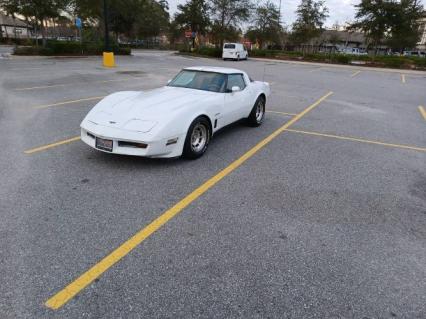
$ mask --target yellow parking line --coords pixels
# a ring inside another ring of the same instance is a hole
[[[323,67],[318,67],[320,68],[313,69],[308,72],[311,73],[319,71],[323,69]]]
[[[425,120],[426,120],[426,111],[424,107],[422,106],[420,106],[418,107],[419,111]]]
[[[31,154],[42,151],[52,148],[62,145],[70,143],[76,141],[80,140],[80,136],[75,136],[77,137],[70,138],[65,140],[59,141],[49,144],[34,148],[24,151],[25,154]]]
[[[69,85],[67,84],[56,84],[54,85],[40,86],[34,87],[18,88],[14,89],[17,91],[33,90],[38,89],[43,89],[48,88],[59,87]]]
[[[75,85],[81,84],[82,85],[86,85],[92,83],[100,83],[119,82],[123,82],[136,79],[138,79],[141,77],[131,77],[133,78],[120,79],[104,80],[100,81],[84,82],[85,81],[79,82],[57,84],[42,86],[38,86],[21,88],[17,88],[14,90],[19,91],[23,91],[41,89],[70,86]]]
[[[349,137],[336,135],[327,134],[315,132],[298,130],[291,129],[287,129],[286,131],[291,132],[303,134],[316,136],[333,138],[338,139],[352,141],[379,145],[389,147],[405,149],[413,150],[417,151],[426,152],[426,148],[425,148],[414,146],[395,144],[382,142],[369,140],[365,139]]]
[[[208,180],[149,224],[149,225],[142,229],[97,263],[53,296],[46,301],[45,305],[52,309],[59,309],[66,303],[111,267],[128,254],[146,239],[177,215],[184,209],[224,178],[235,170],[288,128],[295,123],[334,93],[330,92],[314,103],[263,140],[247,152],[224,169]]]
[[[10,71],[19,71],[23,70],[24,71],[31,70],[35,70],[44,69],[44,67],[34,67],[30,68],[11,68]]]
[[[33,107],[33,108],[38,109],[42,109],[54,106],[58,106],[63,105],[72,104],[85,101],[98,100],[103,98],[106,96],[100,96],[96,97],[92,97],[80,99],[75,100],[71,100],[57,103],[44,105],[41,105]]]
[[[405,74],[401,74],[401,79],[402,83],[406,84],[404,83],[406,83],[406,78]]]
[[[294,116],[298,114],[292,113],[283,112],[277,111],[268,110],[265,112],[269,113],[272,113],[285,115]]]
[[[356,71],[355,73],[351,74],[351,77],[354,77],[360,74],[362,72],[360,71]]]

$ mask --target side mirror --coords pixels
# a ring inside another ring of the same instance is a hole
[[[232,92],[233,93],[241,91],[240,87],[236,86],[233,86],[231,90]]]
[[[167,84],[170,84],[172,80],[170,78],[167,82]]]

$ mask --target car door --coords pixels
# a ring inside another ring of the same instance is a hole
[[[222,111],[224,125],[227,125],[239,120],[244,117],[245,117],[250,103],[250,96],[243,74],[229,74],[227,80],[226,91],[223,112]],[[241,89],[236,92],[232,92],[232,87],[238,87]]]

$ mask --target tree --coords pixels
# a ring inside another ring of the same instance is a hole
[[[206,0],[189,0],[186,4],[182,4],[178,5],[179,12],[175,14],[175,18],[172,25],[171,31],[173,32],[182,34],[185,30],[190,30],[199,34],[205,35],[208,27],[210,25],[210,21],[208,13],[209,8],[208,4]],[[192,40],[192,46],[195,47],[195,37]],[[176,34],[172,34],[173,38]]]
[[[367,41],[372,43],[377,52],[377,47],[384,39],[386,34],[389,30],[389,15],[392,10],[391,6],[393,6],[393,0],[363,0],[357,5],[355,5],[357,12],[355,16],[356,21],[349,27],[352,29],[360,30],[365,33]]]
[[[240,24],[249,20],[253,5],[251,0],[211,0],[211,6],[210,11],[213,18],[212,31],[217,43],[222,47],[225,40],[233,40],[238,37]]]
[[[22,15],[28,20],[30,20],[34,22],[36,26],[40,25],[43,41],[43,46],[47,45],[46,44],[46,39],[45,28],[47,20],[57,18],[61,15],[62,12],[66,10],[69,4],[70,0],[27,0],[23,1],[15,0],[0,0],[0,8],[7,12],[7,13],[13,17],[17,15]]]
[[[109,15],[108,19],[111,30],[118,36],[118,34],[123,34],[130,38],[157,36],[162,31],[168,30],[169,22],[168,3],[164,0],[154,1],[156,0],[108,0]],[[104,21],[102,0],[72,0],[73,6],[73,14],[77,15],[90,24],[102,29],[104,24],[100,22]]]
[[[181,26],[182,29],[189,29],[194,32],[205,34],[210,23],[209,15],[208,12],[209,8],[206,0],[190,0],[185,4],[181,4],[177,7],[179,12],[175,16],[174,20],[176,24]]]
[[[296,11],[297,18],[293,25],[292,39],[294,43],[299,44],[306,44],[310,43],[313,39],[319,37],[323,31],[323,27],[326,20],[328,16],[328,10],[325,5],[323,0],[302,0]]]
[[[390,30],[386,42],[394,51],[398,51],[402,53],[405,49],[409,49],[414,48],[419,41],[421,36],[420,24],[419,22],[423,15],[424,9],[419,0],[401,0],[400,3],[393,3],[389,17],[389,26]]]
[[[419,25],[419,21],[423,14],[424,9],[419,0],[403,0],[399,1],[393,0],[362,0],[361,4],[356,5],[357,10],[355,23],[351,25],[351,29],[359,29],[365,32],[368,38],[376,49],[380,43],[386,43],[394,50],[402,51],[406,48],[411,48],[415,46],[421,35]]]
[[[139,12],[138,20],[136,24],[136,30],[137,36],[144,37],[150,37],[159,35],[162,32],[168,32],[169,28],[169,14],[166,10],[165,6],[153,0],[140,0],[143,4]]]
[[[282,31],[282,28],[280,24],[280,14],[279,9],[273,2],[267,1],[264,5],[260,5],[260,6],[256,8],[254,17],[252,22],[253,24],[249,29],[246,35],[250,40],[250,41],[259,43],[259,47],[263,48],[265,43],[270,42],[276,44],[280,44],[280,35]]]

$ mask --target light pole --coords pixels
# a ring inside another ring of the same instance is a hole
[[[110,52],[109,34],[108,21],[108,9],[107,0],[103,0],[104,21],[105,36],[104,43],[105,48],[105,52]]]
[[[103,0],[104,21],[105,25],[104,26],[105,30],[105,34],[104,45],[105,46],[103,54],[103,65],[106,67],[113,67],[115,66],[114,53],[111,51],[109,39],[108,16],[108,9],[107,0]]]

